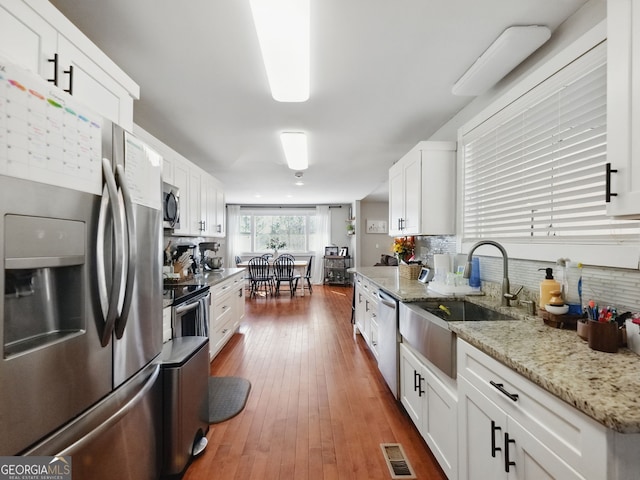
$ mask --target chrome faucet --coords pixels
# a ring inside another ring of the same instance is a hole
[[[472,246],[469,252],[463,275],[464,278],[470,278],[472,267],[472,257],[475,250],[482,245],[492,245],[499,249],[503,258],[503,276],[501,292],[502,293],[501,306],[510,306],[510,301],[516,299],[519,291],[515,294],[509,293],[510,285],[508,275],[508,258],[507,253],[503,246],[497,242],[489,240],[482,240]]]

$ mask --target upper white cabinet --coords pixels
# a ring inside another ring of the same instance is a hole
[[[38,74],[69,93],[100,115],[120,125],[129,131],[133,130],[133,100],[139,98],[139,86],[116,65],[50,3],[36,0],[0,0],[0,53],[21,66]]]
[[[431,234],[455,234],[455,162],[456,142],[421,142],[389,169],[389,235],[396,236]]]
[[[640,218],[640,137],[638,133],[640,118],[640,6],[636,0],[616,0],[607,2],[607,130],[607,160],[615,172],[608,173],[607,190],[612,194],[606,210],[609,215],[631,218]]]

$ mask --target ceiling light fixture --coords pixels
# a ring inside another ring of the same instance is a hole
[[[297,180],[296,179],[295,185],[298,186],[303,186],[304,184],[303,180],[302,182],[303,172],[297,171],[299,172],[295,172],[294,176],[295,176]]]
[[[285,102],[303,102],[309,99],[310,41],[310,0],[250,0],[251,9],[272,95],[276,101]]]
[[[462,96],[477,96],[485,92],[548,40],[551,34],[549,29],[545,26],[530,25],[532,26],[515,26],[507,28],[471,66],[459,80],[453,85],[452,94]]]
[[[305,132],[284,132],[280,135],[282,145],[289,168],[293,170],[304,170],[308,168],[308,161],[307,140]]]

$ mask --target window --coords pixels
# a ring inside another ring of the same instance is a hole
[[[616,220],[606,216],[605,191],[606,135],[606,48],[602,43],[531,90],[477,127],[462,136],[464,180],[463,184],[462,242],[472,242],[487,238],[515,243],[612,244],[637,242],[639,230],[639,222]]]
[[[277,250],[295,253],[305,253],[317,249],[315,244],[316,234],[316,214],[315,209],[301,209],[241,209],[240,216],[240,250],[244,252],[273,252],[274,249],[267,246],[271,239],[286,243],[286,246]]]

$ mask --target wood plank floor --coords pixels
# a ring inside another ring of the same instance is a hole
[[[223,423],[212,425],[207,436],[209,443],[204,453],[193,461],[184,476],[185,480],[345,479],[382,480],[391,478],[380,448],[380,443],[401,443],[418,479],[440,480],[446,478],[409,418],[392,396],[378,371],[375,359],[359,335],[354,341],[350,322],[352,293],[351,287],[314,286],[313,294],[302,297],[257,298],[247,300],[247,311],[240,330],[211,364],[211,375],[248,378],[252,385],[246,407],[239,415]]]

